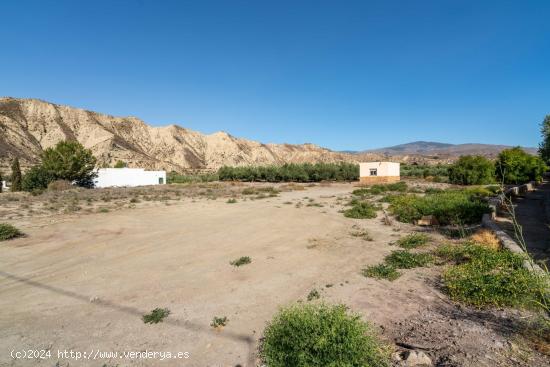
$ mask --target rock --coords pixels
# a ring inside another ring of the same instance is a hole
[[[421,351],[413,351],[415,350],[407,352],[406,353],[404,357],[405,362],[405,366],[429,367],[433,366],[431,359],[423,352]]]

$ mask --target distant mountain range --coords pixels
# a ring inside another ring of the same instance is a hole
[[[472,143],[462,144],[452,144],[436,142],[420,141],[416,141],[410,143],[402,144],[389,147],[367,150],[359,153],[377,153],[389,156],[417,155],[434,157],[437,156],[441,158],[456,157],[462,155],[482,155],[488,157],[496,157],[502,150],[510,148],[512,146],[503,145],[481,144]],[[522,147],[523,150],[532,154],[536,154],[538,149],[530,147]]]
[[[387,160],[409,163],[416,162],[421,164],[448,163],[465,154],[479,154],[492,158],[508,146],[480,144],[463,144],[457,145],[422,141],[360,152],[337,152],[311,144],[267,144],[235,137],[225,132],[219,132],[207,135],[175,125],[154,128],[136,117],[119,117],[51,103],[36,99],[22,99],[5,97],[0,99],[0,171],[9,173],[9,166],[14,157],[18,157],[24,169],[38,163],[43,150],[63,140],[76,140],[92,151],[100,166],[111,166],[119,160],[126,162],[127,166],[181,171],[214,170],[224,165],[234,166],[316,162],[353,162]],[[535,148],[525,148],[530,152],[535,152]]]

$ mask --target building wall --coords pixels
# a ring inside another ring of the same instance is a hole
[[[392,183],[400,181],[400,177],[398,176],[369,176],[365,177],[360,177],[360,184],[370,185],[371,184],[377,184]]]
[[[103,187],[128,187],[152,185],[159,185],[159,179],[162,179],[162,183],[166,184],[166,171],[146,171],[140,168],[106,168],[97,170],[98,175],[94,181],[96,187],[102,188]]]
[[[365,184],[383,183],[387,183],[396,182],[400,180],[400,164],[393,162],[367,162],[363,163],[360,163],[360,183]],[[371,169],[377,169],[377,176],[371,176],[370,174]]]

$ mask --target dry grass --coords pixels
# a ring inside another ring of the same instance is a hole
[[[490,230],[486,229],[481,229],[476,232],[470,236],[470,241],[471,239],[475,243],[494,250],[497,250],[501,248],[501,244],[495,233]]]

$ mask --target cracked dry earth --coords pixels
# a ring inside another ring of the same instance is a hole
[[[395,222],[384,226],[381,213],[378,218],[363,220],[345,218],[341,212],[354,186],[350,184],[306,185],[302,190],[284,191],[277,196],[254,201],[238,196],[237,203],[227,204],[227,197],[214,198],[186,197],[163,204],[139,203],[133,208],[120,207],[114,211],[65,214],[34,218],[32,212],[23,218],[2,219],[24,230],[27,236],[1,243],[0,275],[0,366],[82,366],[248,366],[261,365],[257,353],[263,329],[280,307],[299,301],[305,302],[311,289],[317,289],[324,303],[344,303],[378,328],[383,339],[398,351],[414,349],[425,352],[436,366],[550,366],[549,356],[536,350],[519,331],[523,323],[536,317],[529,312],[506,310],[479,311],[451,303],[440,286],[441,266],[403,270],[403,275],[393,282],[363,277],[360,272],[365,266],[377,264],[396,247],[390,244],[400,237],[420,228]],[[42,360],[13,360],[8,355],[13,348],[47,348],[51,350],[156,351],[189,352],[190,359],[161,361],[138,359],[89,361],[61,359]],[[158,307],[172,311],[163,323],[144,325],[141,316]],[[225,328],[216,330],[209,326],[214,316],[229,318]],[[242,256],[250,256],[252,263],[237,268],[228,263]],[[432,248],[447,240],[437,233],[432,233]],[[368,231],[372,242],[352,235],[358,231]]]

